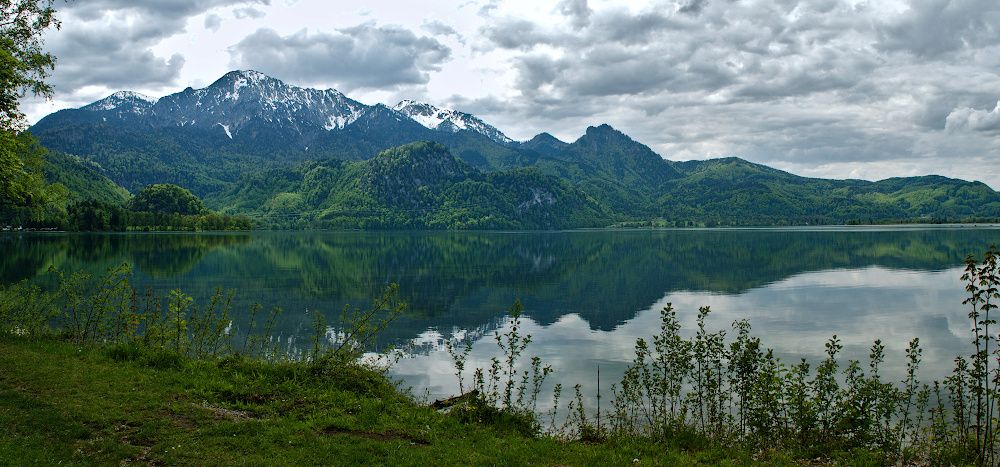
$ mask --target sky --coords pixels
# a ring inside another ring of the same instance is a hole
[[[58,58],[51,80],[56,92],[50,102],[28,97],[21,103],[31,122],[59,109],[80,106],[122,89],[160,97],[190,87],[202,88],[232,69],[254,69],[297,86],[336,89],[361,102],[394,104],[406,97],[475,114],[518,141],[544,131],[573,142],[590,126],[608,123],[672,161],[736,156],[810,177],[875,179],[931,174],[981,181],[1000,189],[1000,2],[993,0],[668,0],[661,1],[537,0],[365,0],[78,0],[55,4],[63,27],[45,33],[45,47]]]

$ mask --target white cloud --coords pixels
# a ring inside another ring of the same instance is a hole
[[[992,111],[974,109],[969,107],[957,108],[952,111],[946,118],[946,129],[952,131],[958,131],[965,130],[981,132],[1000,132],[1000,102],[999,100]]]

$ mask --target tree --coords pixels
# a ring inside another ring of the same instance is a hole
[[[190,215],[203,214],[208,212],[202,201],[188,190],[174,184],[153,184],[142,189],[129,203],[128,208],[133,211],[154,213]]]
[[[40,34],[50,27],[60,28],[60,22],[54,17],[53,0],[0,0],[0,131],[18,131],[25,126],[24,116],[19,107],[19,100],[29,93],[38,96],[51,97],[53,87],[44,81],[55,67],[55,57],[42,49],[43,42]]]
[[[53,0],[0,0],[0,208],[31,207],[47,196],[41,173],[41,152],[31,136],[17,133],[25,127],[25,117],[19,107],[19,100],[29,93],[50,98],[53,88],[44,81],[54,67],[55,57],[42,50],[41,33],[50,27],[59,27],[59,21],[54,17]]]

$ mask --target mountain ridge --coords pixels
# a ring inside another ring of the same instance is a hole
[[[514,198],[511,182],[550,187],[536,191],[517,191],[518,205],[544,205],[556,190],[593,204],[586,215],[573,219],[529,220],[531,226],[603,226],[613,223],[652,222],[658,225],[760,225],[1000,218],[1000,195],[983,183],[936,176],[891,178],[878,182],[808,178],[734,157],[680,162],[667,160],[640,142],[607,124],[591,126],[580,137],[569,143],[543,132],[524,142],[512,141],[496,128],[473,115],[407,99],[393,106],[361,104],[334,89],[320,90],[296,87],[255,71],[231,71],[202,89],[189,88],[157,99],[130,92],[118,92],[86,106],[52,113],[30,129],[45,146],[97,164],[106,176],[133,192],[152,182],[181,184],[221,209],[257,209],[232,197],[242,189],[265,206],[316,206],[321,193],[299,186],[294,193],[244,185],[260,182],[257,172],[282,173],[276,182],[303,172],[314,176],[337,173],[337,180],[316,179],[317,184],[350,199],[347,187],[383,194],[358,201],[394,214],[391,222],[383,219],[373,223],[469,228],[469,220],[456,213],[467,207],[418,204],[446,200],[441,191],[429,198],[415,195],[421,181],[375,187],[386,174],[372,175],[381,155],[419,141],[441,146],[466,168],[447,170],[460,177],[450,181],[449,190],[480,190],[463,195],[493,205],[482,193]],[[416,209],[455,210],[447,221],[407,217],[403,205]],[[471,224],[516,227],[515,212],[507,205],[504,222],[495,222],[483,213]],[[347,173],[368,180],[364,187],[345,178]],[[411,169],[424,173],[419,160],[410,158]],[[365,172],[355,162],[370,161]],[[404,204],[393,210],[392,199]]]
[[[319,128],[327,131],[344,129],[358,119],[365,111],[379,111],[375,107],[383,106],[404,115],[429,129],[453,133],[462,130],[477,132],[502,144],[515,143],[499,130],[470,114],[405,99],[393,108],[379,103],[369,105],[363,104],[332,88],[322,90],[291,85],[255,70],[234,70],[227,73],[207,86],[199,89],[188,87],[181,91],[158,98],[149,97],[133,91],[118,91],[102,99],[75,109],[63,109],[70,111],[112,112],[127,113],[146,118],[144,123],[154,126],[177,126],[200,125],[204,127],[219,126],[226,129],[227,137],[233,139],[249,118],[258,118],[270,123],[291,122],[294,129],[300,133]],[[47,127],[46,115],[35,126],[41,128]],[[252,111],[249,104],[254,104],[268,113]],[[428,117],[437,118],[434,124],[426,118],[413,118]],[[250,95],[249,99],[240,97]]]

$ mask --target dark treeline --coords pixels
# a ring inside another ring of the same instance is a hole
[[[85,200],[69,204],[64,208],[41,210],[33,206],[0,206],[0,228],[9,229],[21,228],[39,230],[90,231],[218,231],[251,230],[254,222],[246,216],[225,215],[212,212],[198,214],[190,214],[132,211],[126,206],[120,206],[95,200]]]
[[[126,208],[93,201],[83,201],[69,206],[67,230],[80,231],[146,231],[150,230],[163,231],[203,231],[248,230],[252,229],[252,221],[244,216],[232,216],[210,212],[202,214],[189,214],[133,211]]]

